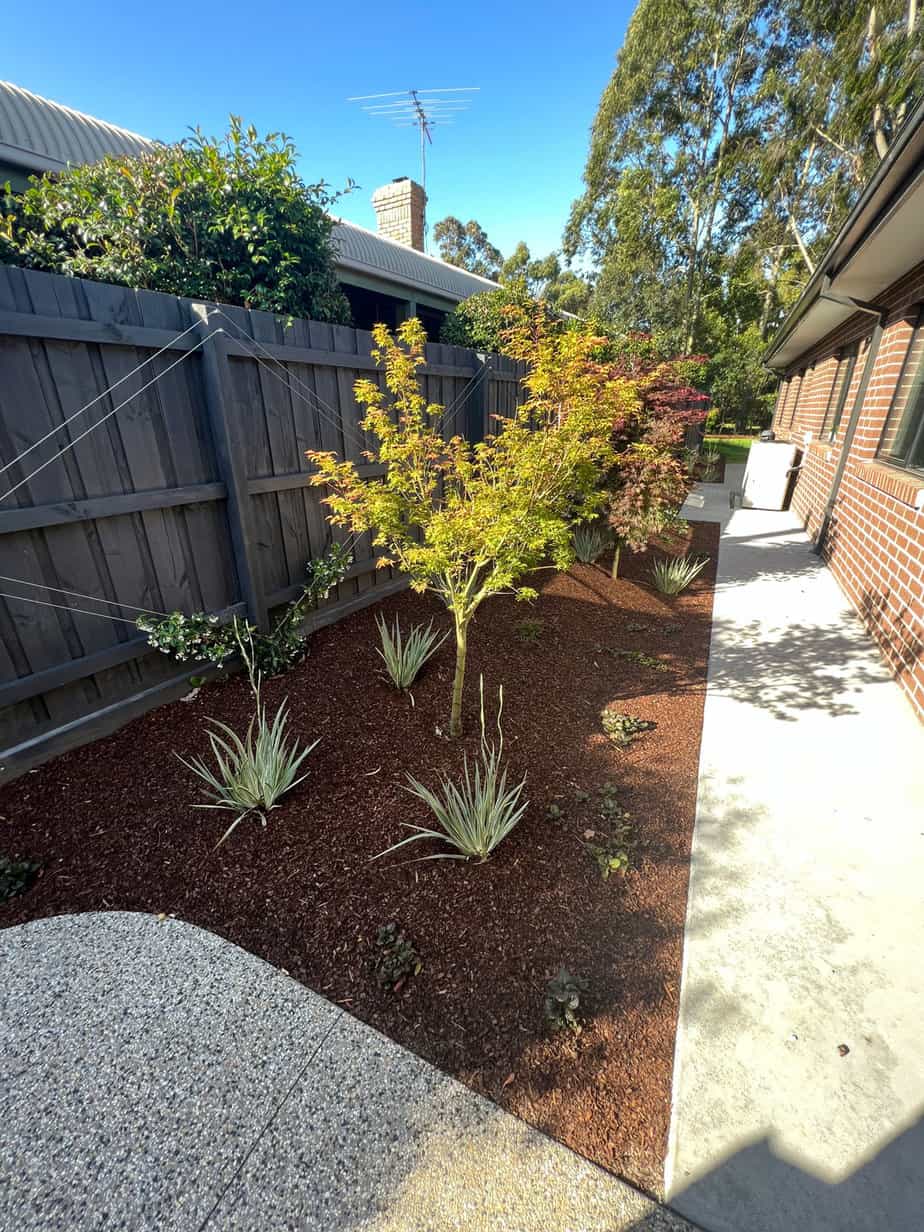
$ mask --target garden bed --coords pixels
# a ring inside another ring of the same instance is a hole
[[[585,1156],[657,1194],[661,1187],[669,1119],[673,1052],[718,527],[696,523],[690,549],[711,555],[710,566],[681,597],[667,600],[647,582],[651,556],[623,553],[623,578],[611,582],[606,566],[575,565],[569,574],[539,573],[536,605],[496,598],[482,608],[470,635],[465,747],[477,750],[478,674],[483,671],[490,720],[503,682],[505,749],[514,776],[527,772],[528,813],[486,864],[406,860],[434,849],[423,845],[370,864],[370,858],[401,838],[403,820],[427,825],[429,818],[401,787],[408,771],[432,786],[441,772],[457,773],[463,750],[436,733],[446,729],[454,650],[447,640],[413,689],[413,701],[396,693],[380,674],[373,608],[316,634],[307,660],[263,689],[270,710],[288,695],[292,726],[303,740],[322,739],[308,760],[309,776],[270,816],[266,830],[250,818],[216,851],[228,815],[193,809],[199,785],[172,754],[205,754],[204,719],[211,715],[244,729],[252,708],[244,678],[204,687],[196,698],[158,709],[96,744],[64,755],[3,789],[0,852],[39,858],[43,872],[29,892],[0,906],[3,926],[57,913],[120,909],[170,913],[220,934],[264,958]],[[581,840],[600,826],[599,791],[608,782],[631,817],[637,840],[632,871],[605,880]],[[542,1012],[547,981],[562,965],[588,979],[584,1032],[550,1034]],[[420,953],[423,969],[393,993],[374,978],[376,929],[391,920],[401,925]],[[658,726],[620,750],[602,732],[600,711],[607,705]],[[381,606],[387,617],[448,623],[438,602],[406,592]],[[618,651],[636,651],[661,661],[660,671]]]

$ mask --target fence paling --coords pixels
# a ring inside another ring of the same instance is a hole
[[[171,296],[0,266],[0,460],[12,460],[24,451],[38,464],[69,447],[0,507],[0,574],[113,603],[159,610],[206,610],[266,620],[266,612],[299,593],[307,561],[325,550],[331,534],[304,455],[311,448],[343,448],[357,461],[365,442],[352,389],[355,378],[375,370],[368,333],[301,320],[283,324],[272,314],[201,304]],[[55,753],[94,738],[182,691],[188,676],[124,624],[92,619],[61,604],[47,609],[13,600],[0,601],[0,761],[6,778]],[[508,412],[518,396],[519,367],[509,360],[429,343],[423,376],[452,429],[478,439],[491,429],[491,415]],[[379,570],[367,535],[346,578],[314,617],[316,627],[331,623],[406,585],[390,568]],[[384,473],[384,467],[360,461],[359,472],[368,479]],[[89,404],[94,409],[68,428],[64,420]],[[109,420],[80,440],[80,432],[106,414]],[[34,467],[6,472],[10,486]],[[219,323],[226,332],[202,342]],[[132,399],[114,414],[110,411],[128,394]]]

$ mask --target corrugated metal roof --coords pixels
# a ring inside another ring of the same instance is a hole
[[[30,172],[52,171],[68,164],[92,163],[108,154],[136,154],[151,148],[155,143],[142,136],[68,108],[6,81],[0,81],[0,157]],[[396,284],[395,290],[428,292],[456,303],[478,292],[495,288],[497,284],[339,218],[334,225],[334,240],[338,255],[336,262],[342,281],[349,282],[349,272],[362,273]]]
[[[498,284],[377,234],[345,220],[337,220],[333,230],[333,238],[338,250],[337,264],[345,271],[352,269],[387,278],[407,286],[458,301],[482,291],[496,289]]]
[[[0,81],[0,155],[12,163],[32,171],[50,170],[72,164],[94,162],[108,154],[135,154],[151,148],[153,142],[137,134],[104,122],[42,97],[9,82]]]

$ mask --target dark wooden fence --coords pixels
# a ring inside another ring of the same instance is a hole
[[[357,377],[375,372],[368,332],[190,301],[182,298],[0,266],[0,456],[3,466],[99,394],[101,400],[0,476],[0,761],[5,779],[58,752],[93,739],[184,690],[188,676],[172,659],[152,652],[131,622],[139,609],[246,613],[257,623],[299,591],[307,561],[323,552],[333,538],[316,490],[308,487],[307,448],[331,449],[356,460],[365,446],[352,386]],[[512,410],[520,395],[519,370],[511,360],[429,343],[423,375],[426,396],[446,406],[445,432],[483,436],[491,415]],[[403,587],[403,579],[377,566],[368,540],[359,541],[350,573],[316,615],[316,625],[330,623]],[[10,496],[4,494],[70,443],[69,448]],[[364,462],[360,470],[371,479],[378,468]]]

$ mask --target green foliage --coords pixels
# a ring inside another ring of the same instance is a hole
[[[668,665],[658,658],[636,649],[629,649],[617,648],[610,651],[616,656],[624,659],[637,665],[661,672],[665,672],[670,670]]]
[[[455,853],[440,852],[423,859],[477,859],[482,862],[511,831],[523,815],[528,802],[520,800],[526,781],[525,775],[515,786],[507,787],[507,769],[504,763],[502,726],[503,690],[500,690],[497,720],[498,742],[488,742],[486,735],[482,680],[481,685],[481,744],[479,757],[471,770],[466,753],[463,757],[463,776],[459,785],[445,777],[435,793],[409,774],[407,791],[427,805],[436,817],[439,830],[404,824],[414,832],[374,858],[386,855],[416,841],[431,839],[448,842]]]
[[[545,1003],[545,1017],[552,1030],[556,1031],[568,1029],[576,1034],[581,1034],[582,1025],[579,1013],[582,998],[589,990],[589,981],[561,967],[556,975],[548,981]]]
[[[310,609],[316,606],[345,575],[352,563],[352,554],[344,545],[334,544],[323,557],[310,561],[306,567],[307,580],[301,593],[276,620],[268,633],[263,633],[247,622],[235,617],[230,624],[222,624],[218,616],[201,612],[187,616],[177,611],[166,617],[143,615],[136,620],[136,626],[147,634],[150,646],[183,662],[208,660],[220,666],[238,649],[242,635],[253,649],[257,671],[264,677],[276,675],[297,663],[305,653],[307,642],[302,626]]]
[[[576,314],[584,314],[589,306],[592,289],[589,282],[571,270],[562,269],[558,253],[552,253],[542,259],[533,259],[527,245],[521,241],[512,254],[503,264],[500,277],[503,284],[524,284],[532,299],[544,301],[555,311]]]
[[[422,961],[413,944],[394,922],[378,927],[375,943],[378,951],[375,962],[375,973],[378,984],[397,993],[401,991],[408,978],[418,975],[422,967]]]
[[[575,556],[582,563],[593,564],[603,552],[611,541],[611,536],[606,527],[598,521],[579,523],[575,525],[572,536]]]
[[[461,302],[444,320],[439,338],[443,342],[484,352],[505,353],[506,334],[518,312],[533,310],[533,301],[523,281],[513,281],[495,290],[478,293]]]
[[[633,867],[633,854],[636,843],[635,833],[630,814],[622,809],[617,798],[615,786],[606,782],[598,794],[597,810],[606,829],[585,829],[583,846],[596,863],[604,881],[614,873],[624,874]]]
[[[717,450],[708,446],[700,452],[699,460],[701,467],[701,477],[704,482],[711,482],[715,481],[719,473],[719,467],[722,457],[721,453]]]
[[[151,647],[182,662],[189,660],[200,661],[207,660],[220,665],[235,652],[236,644],[233,626],[221,624],[219,617],[201,612],[194,613],[188,617],[178,611],[166,617],[140,616],[136,621],[136,626],[148,635],[148,642]]]
[[[438,244],[441,258],[449,263],[492,281],[497,281],[503,259],[502,254],[489,240],[483,228],[474,219],[465,224],[453,216],[448,216],[435,224],[433,230],[433,239]]]
[[[519,621],[515,627],[517,637],[522,641],[529,644],[535,644],[540,640],[546,623],[539,617],[526,617]]]
[[[699,558],[685,556],[659,559],[652,564],[651,574],[656,589],[666,595],[674,596],[685,590],[707,565],[709,560],[707,556]]]
[[[569,259],[581,251],[594,268],[592,309],[624,331],[645,330],[664,340],[669,351],[701,351],[710,354],[708,385],[724,420],[758,426],[768,422],[772,380],[760,365],[761,354],[915,102],[921,96],[924,29],[921,4],[907,0],[864,0],[856,5],[833,0],[706,0],[693,6],[684,0],[639,0],[594,120],[581,197],[574,203],[563,246]]]
[[[601,711],[601,720],[604,731],[612,742],[619,747],[627,747],[643,732],[652,730],[657,726],[654,721],[641,719],[616,712],[607,708]]]
[[[414,681],[424,665],[448,637],[448,632],[441,635],[432,629],[432,622],[425,627],[421,624],[415,625],[407,635],[403,635],[396,615],[392,631],[380,614],[375,617],[382,644],[376,651],[383,660],[388,674],[397,689],[405,692]]]
[[[311,482],[326,489],[331,521],[358,533],[373,531],[374,543],[387,549],[378,563],[396,566],[408,575],[415,590],[436,592],[452,615],[456,638],[456,664],[449,733],[459,735],[468,629],[475,612],[489,597],[505,592],[530,600],[537,593],[522,578],[547,560],[563,570],[574,560],[570,529],[576,515],[593,516],[603,499],[599,481],[611,462],[610,426],[615,416],[631,414],[637,401],[634,384],[591,359],[596,339],[586,332],[549,330],[542,310],[533,308],[516,319],[508,334],[507,352],[528,363],[524,401],[508,417],[498,417],[497,433],[474,445],[457,435],[446,443],[440,432],[442,407],[425,401],[416,374],[423,361],[424,332],[416,318],[402,323],[396,340],[381,324],[373,332],[376,358],[385,368],[385,389],[371,379],[356,382],[356,399],[367,409],[362,427],[378,442],[367,458],[388,465],[382,480],[365,484],[352,461],[340,461],[331,453],[308,452],[318,471]]]
[[[338,197],[322,182],[306,186],[296,171],[296,149],[286,137],[275,133],[263,138],[233,115],[225,138],[209,139],[197,130],[192,138],[174,145],[159,145],[140,155],[111,157],[34,179],[24,194],[0,199],[0,261],[108,282],[321,320],[350,322],[349,305],[337,282],[332,258],[330,207]]]
[[[0,903],[4,902],[27,891],[35,879],[41,867],[40,862],[23,858],[15,858],[0,854]]]
[[[272,722],[268,721],[261,697],[261,678],[256,666],[254,649],[244,633],[238,630],[238,646],[249,676],[255,704],[255,711],[243,740],[226,724],[210,718],[214,730],[207,732],[215,764],[214,770],[201,758],[184,759],[177,754],[178,760],[205,783],[209,802],[194,807],[228,811],[238,814],[215,846],[220,846],[249,814],[256,813],[265,828],[267,813],[277,807],[278,800],[307,776],[296,777],[300,768],[319,740],[299,751],[298,745],[289,741],[286,731],[287,721],[286,700],[281,704]]]

